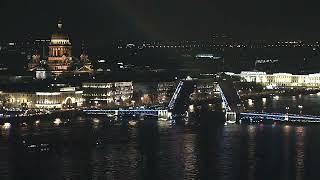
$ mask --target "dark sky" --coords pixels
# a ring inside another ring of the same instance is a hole
[[[319,2],[302,0],[298,1],[267,0],[159,0],[69,0],[0,0],[0,15],[1,19],[0,40],[7,39],[16,39],[25,37],[30,34],[34,37],[47,37],[55,30],[56,22],[59,17],[63,18],[65,30],[70,33],[72,38],[79,40],[82,39],[93,41],[104,41],[114,39],[205,39],[211,36],[215,32],[221,32],[230,33],[242,38],[318,38],[320,29],[320,20]]]

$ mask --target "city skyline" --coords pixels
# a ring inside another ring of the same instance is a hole
[[[267,180],[287,179],[308,180],[319,179],[318,169],[320,160],[319,150],[320,116],[320,23],[319,2],[279,0],[260,1],[254,0],[95,0],[57,0],[53,1],[37,0],[28,1],[2,0],[0,7],[1,22],[0,35],[0,179],[24,180],[63,179],[153,179],[180,180],[184,179]]]

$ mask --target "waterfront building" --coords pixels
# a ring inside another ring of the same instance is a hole
[[[43,67],[40,67],[36,68],[36,72],[35,70],[36,75],[36,79],[38,79],[42,80],[46,79],[51,76],[50,72],[46,70],[47,69]]]
[[[43,109],[65,109],[79,107],[83,105],[82,91],[78,90],[74,87],[64,87],[60,88],[56,88],[45,90],[37,91],[30,89],[17,90],[15,91],[5,90],[0,92],[0,95],[6,99],[6,103],[8,107],[13,108],[25,108],[32,109],[36,108]]]
[[[133,83],[131,82],[92,82],[88,83],[83,83],[82,86],[84,92],[83,95],[86,105],[98,107],[109,107],[124,106],[128,106],[132,105],[133,89]]]
[[[194,91],[192,93],[190,97],[192,101],[210,100],[211,100],[214,98],[219,97],[220,99],[220,93],[219,91],[217,82],[211,80],[207,80],[203,79],[204,80],[199,80],[195,83],[194,87]]]
[[[33,71],[40,65],[41,59],[40,55],[38,54],[34,54],[33,56],[32,54],[31,60],[32,61],[28,63],[28,69],[29,71]]]
[[[320,73],[311,74],[303,75],[296,75],[288,73],[280,73],[268,74],[264,72],[248,71],[247,71],[240,72],[242,73],[235,75],[240,77],[242,82],[254,82],[270,88],[275,87],[312,87],[319,88],[320,86]]]
[[[173,95],[176,87],[177,86],[177,82],[173,81],[168,81],[170,82],[159,82],[157,88],[158,102],[159,104],[168,103]]]

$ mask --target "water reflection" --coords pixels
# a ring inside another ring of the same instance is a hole
[[[304,172],[305,168],[304,163],[305,159],[304,144],[305,128],[303,127],[296,127],[295,131],[296,135],[296,178],[297,180],[304,179]]]
[[[256,164],[256,130],[256,125],[249,125],[247,126],[248,132],[248,179],[251,180],[255,179],[254,176]]]
[[[197,125],[174,124],[166,121],[120,119],[116,120],[110,117],[89,117],[81,116],[68,119],[61,116],[59,126],[55,126],[54,119],[38,119],[34,121],[26,121],[27,124],[19,123],[12,123],[9,129],[1,128],[0,145],[0,179],[31,179],[35,180],[46,179],[52,180],[63,179],[210,179],[307,179],[307,171],[318,175],[318,166],[313,165],[320,159],[318,151],[320,146],[320,141],[316,140],[320,127],[319,125],[305,125],[301,126],[284,124],[269,125],[265,124],[234,124],[225,126],[216,122],[220,120],[218,116],[195,119]],[[277,106],[283,107],[292,101],[291,97],[283,98],[276,102]],[[304,106],[307,110],[312,111],[303,102],[297,99],[296,108],[298,103]],[[307,102],[319,103],[315,98],[319,96],[314,96]],[[48,151],[41,151],[41,144],[47,145]],[[268,99],[265,106],[270,108],[273,101]],[[304,147],[313,147],[306,151]],[[33,149],[27,149],[31,144]],[[255,104],[262,104],[258,100]]]

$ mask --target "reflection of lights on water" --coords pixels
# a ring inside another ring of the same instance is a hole
[[[134,126],[138,123],[135,121],[129,121],[129,123],[128,121],[129,125]]]
[[[304,135],[304,128],[302,127],[297,127],[296,129],[296,133],[299,134]]]
[[[291,126],[287,125],[286,124],[283,128],[284,132],[287,134],[290,132],[291,128]]]
[[[158,121],[159,128],[160,127],[171,127],[169,126],[173,125],[171,121]]]
[[[317,95],[320,95],[320,92],[318,92]]]
[[[296,101],[294,100],[296,100],[296,96],[292,96],[292,100]]]
[[[255,133],[256,127],[254,125],[250,125],[249,124],[248,129],[249,134]]]
[[[8,129],[12,126],[11,125],[10,123],[3,123],[5,124],[1,127],[4,129]]]
[[[303,179],[305,171],[305,166],[304,162],[305,158],[305,148],[304,139],[305,131],[304,127],[297,127],[296,130],[296,149],[295,147],[296,155],[296,179]]]
[[[277,124],[277,122],[275,120],[272,124],[272,128],[274,128]]]
[[[278,100],[279,100],[280,97],[278,96],[274,96],[273,99]]]
[[[93,120],[94,123],[99,123],[101,121],[99,119],[95,118]]]
[[[38,120],[34,122],[36,123],[34,124],[38,125],[40,122],[40,120]]]
[[[253,106],[253,100],[252,99],[248,99],[248,104],[249,106]]]
[[[60,118],[56,118],[54,122],[52,122],[56,125],[58,125],[62,122]]]
[[[264,104],[265,104],[267,100],[267,98],[262,98],[263,105]]]
[[[302,105],[298,105],[298,108],[301,109],[304,107]]]
[[[262,130],[264,128],[264,124],[261,123],[259,126],[260,129]]]

